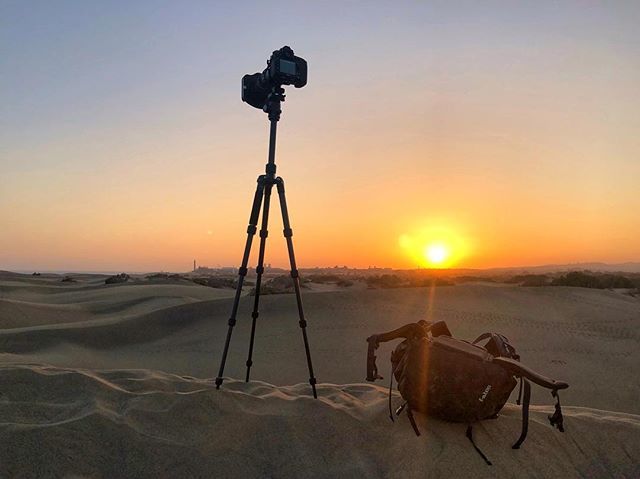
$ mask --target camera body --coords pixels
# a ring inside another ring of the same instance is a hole
[[[242,100],[255,108],[264,109],[270,95],[274,89],[278,89],[283,85],[292,85],[296,88],[300,88],[306,85],[307,81],[307,63],[303,58],[295,56],[293,51],[289,46],[285,46],[280,49],[273,52],[271,57],[267,62],[267,67],[262,73],[248,74],[243,76],[242,81]]]

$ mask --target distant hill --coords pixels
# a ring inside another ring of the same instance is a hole
[[[566,271],[579,271],[608,272],[620,272],[631,273],[640,272],[640,262],[627,262],[625,263],[610,264],[604,263],[581,263],[559,264],[554,264],[535,266],[528,266],[504,268],[493,268],[482,270],[481,271],[498,273],[505,272],[513,273],[520,272],[524,273],[528,272],[543,273],[548,273]]]

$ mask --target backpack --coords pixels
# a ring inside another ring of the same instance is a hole
[[[472,423],[485,419],[496,418],[520,379],[520,389],[517,404],[522,403],[522,432],[512,448],[519,449],[527,435],[530,394],[530,381],[550,390],[556,400],[555,413],[549,416],[549,422],[563,433],[564,429],[558,391],[569,387],[567,383],[546,378],[521,364],[519,355],[505,336],[495,333],[484,333],[471,343],[453,338],[446,324],[442,321],[435,322],[419,321],[386,333],[370,336],[367,340],[369,344],[367,360],[367,381],[383,379],[378,373],[375,352],[380,343],[399,338],[404,338],[391,355],[392,369],[389,390],[389,417],[394,421],[391,396],[394,376],[397,382],[399,391],[405,403],[394,412],[397,417],[404,409],[417,436],[421,435],[413,416],[413,410],[448,421],[467,423],[467,437],[488,465],[492,464],[473,441]]]

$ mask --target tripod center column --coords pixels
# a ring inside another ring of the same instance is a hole
[[[277,123],[279,121],[281,113],[281,102],[283,99],[281,92],[274,90],[270,95],[269,99],[265,106],[265,110],[268,114],[270,122],[270,136],[269,143],[268,162],[265,169],[268,180],[273,183],[276,175],[275,154],[276,143]]]

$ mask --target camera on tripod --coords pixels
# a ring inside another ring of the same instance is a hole
[[[267,67],[263,72],[250,75],[244,75],[242,79],[242,100],[247,103],[256,108],[263,109],[268,101],[271,94],[275,92],[283,97],[281,89],[281,85],[292,85],[296,88],[300,88],[306,85],[307,81],[307,63],[303,58],[295,56],[293,51],[289,46],[285,46],[280,49],[275,51],[267,62]]]
[[[238,280],[219,369],[215,382],[218,390],[224,381],[224,372],[232,334],[234,329],[245,278],[248,272],[248,265],[253,239],[258,230],[258,220],[261,219],[260,234],[260,242],[254,294],[251,331],[245,381],[249,381],[251,368],[253,363],[253,348],[259,312],[259,304],[262,279],[265,270],[264,263],[272,189],[275,187],[279,198],[283,229],[291,269],[290,273],[296,298],[299,319],[298,323],[301,329],[309,375],[309,383],[312,389],[313,397],[317,398],[316,383],[306,329],[307,325],[303,309],[300,279],[294,252],[293,233],[290,222],[283,177],[276,175],[275,155],[277,126],[281,113],[281,103],[285,98],[283,85],[292,85],[299,89],[307,84],[307,62],[303,59],[295,56],[293,50],[288,45],[274,52],[267,63],[267,67],[263,72],[243,76],[242,81],[242,100],[268,114],[270,125],[268,159],[265,169],[265,174],[259,176],[250,215],[245,248],[241,265],[238,269]]]

